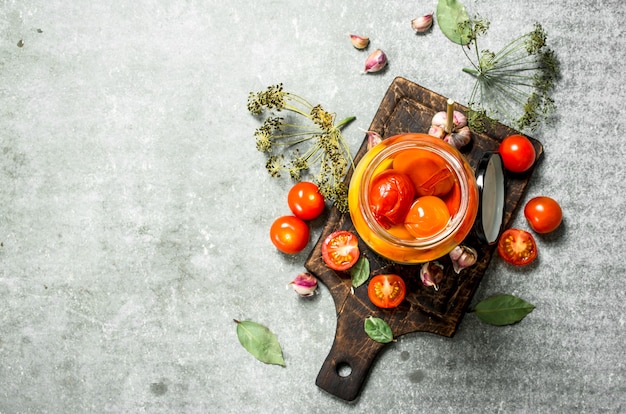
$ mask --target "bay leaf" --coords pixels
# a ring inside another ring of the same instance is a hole
[[[500,326],[513,324],[522,320],[531,312],[535,309],[535,306],[513,295],[507,294],[498,294],[490,297],[480,302],[475,306],[474,311],[479,319],[490,324]]]
[[[275,334],[266,327],[256,322],[250,321],[242,321],[234,320],[237,325],[237,335],[240,342],[243,347],[258,360],[267,364],[286,366],[285,362],[283,358],[282,349]]]
[[[471,36],[471,25],[467,24],[463,25],[464,29],[459,28],[461,24],[469,22],[470,20],[469,16],[463,4],[456,0],[438,0],[437,9],[436,13],[437,17],[437,23],[444,35],[453,42],[462,45],[466,45],[470,42]]]
[[[381,318],[376,318],[371,316],[366,318],[364,322],[364,327],[365,331],[370,338],[377,342],[382,343],[388,343],[393,341],[393,335],[391,327]]]
[[[367,281],[370,275],[370,266],[369,261],[365,256],[361,256],[355,265],[350,269],[352,285],[355,289],[360,286]]]

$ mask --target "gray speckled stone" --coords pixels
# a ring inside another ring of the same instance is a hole
[[[313,3],[157,0],[86,2],[25,0],[3,2],[0,12],[0,413],[67,412],[215,412],[219,413],[314,412],[623,412],[626,408],[626,375],[624,335],[626,268],[620,254],[624,247],[626,195],[623,99],[626,7],[619,1],[516,2],[466,1],[470,7],[492,21],[488,46],[495,48],[541,21],[562,64],[563,75],[555,95],[559,116],[534,134],[546,148],[526,198],[545,193],[560,201],[566,218],[557,233],[537,238],[541,258],[531,269],[514,269],[494,259],[475,297],[476,301],[495,293],[513,293],[536,305],[536,310],[517,326],[491,328],[468,314],[454,339],[415,334],[400,338],[380,355],[357,403],[347,404],[316,388],[315,377],[332,344],[335,326],[334,303],[324,286],[312,300],[300,300],[286,285],[302,268],[308,250],[292,258],[277,253],[266,236],[272,219],[289,211],[285,200],[290,181],[271,179],[264,171],[265,158],[255,150],[252,134],[259,122],[245,111],[248,92],[277,83],[344,116],[355,115],[358,119],[344,131],[351,148],[356,151],[390,82],[399,75],[464,103],[473,84],[460,70],[465,63],[461,49],[451,45],[436,27],[424,36],[414,35],[409,20],[434,9],[436,2],[378,3],[319,1]],[[257,361],[238,344],[233,318],[255,320],[273,329],[282,344],[287,367],[267,366]],[[389,69],[375,75],[361,75],[367,53],[352,49],[347,33],[369,35],[372,48],[383,48],[389,57]],[[320,234],[323,219],[312,223],[313,240]],[[521,214],[514,225],[526,227]]]

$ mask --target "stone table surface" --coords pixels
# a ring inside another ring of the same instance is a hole
[[[333,343],[336,320],[333,300],[324,285],[311,300],[301,300],[286,286],[301,270],[313,243],[297,256],[281,255],[272,245],[267,233],[273,219],[289,212],[286,199],[290,178],[273,179],[265,172],[265,156],[256,150],[253,134],[260,121],[246,111],[247,94],[277,83],[340,116],[357,116],[343,133],[352,151],[356,151],[391,81],[400,76],[466,104],[474,81],[460,70],[467,62],[461,48],[448,41],[437,26],[421,36],[412,32],[410,20],[435,10],[436,0],[415,2],[184,0],[91,1],[9,0],[0,4],[0,413],[336,413],[343,412],[446,413],[614,413],[626,411],[625,314],[626,155],[623,66],[626,56],[626,5],[616,0],[511,2],[466,0],[467,9],[491,20],[483,46],[496,50],[540,21],[561,64],[562,75],[553,96],[558,109],[554,117],[531,134],[546,148],[524,199],[547,194],[561,202],[565,221],[556,233],[538,237],[539,261],[527,268],[514,268],[494,257],[472,303],[497,293],[511,293],[532,303],[537,308],[519,324],[497,328],[466,314],[453,338],[418,333],[400,337],[380,354],[358,399],[349,404],[316,387],[315,378]],[[258,321],[273,330],[282,347],[287,367],[259,363],[239,344],[233,319]],[[390,59],[387,69],[376,74],[362,74],[366,55],[380,47]],[[349,32],[370,36],[369,50],[359,52],[349,43]],[[325,222],[323,217],[310,223],[314,242]],[[520,213],[512,225],[529,228]]]

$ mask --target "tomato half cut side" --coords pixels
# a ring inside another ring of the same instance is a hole
[[[404,281],[399,275],[393,274],[382,274],[372,277],[368,286],[368,296],[371,302],[376,306],[380,308],[395,308],[403,301],[406,295],[406,286]]]
[[[537,246],[534,237],[528,232],[520,229],[510,228],[505,231],[500,237],[498,244],[498,252],[505,261],[516,266],[521,266],[526,265],[534,261],[538,253]]]
[[[322,245],[322,257],[326,265],[330,268],[337,271],[344,271],[350,269],[358,260],[360,255],[360,251],[358,247],[358,240],[357,236],[350,232],[345,230],[338,230],[327,236]]]

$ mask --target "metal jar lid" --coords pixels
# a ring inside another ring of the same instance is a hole
[[[479,191],[479,205],[475,225],[476,234],[480,241],[491,245],[497,242],[503,226],[505,206],[506,202],[504,168],[501,156],[496,152],[486,152],[479,162],[476,171],[476,179]]]

